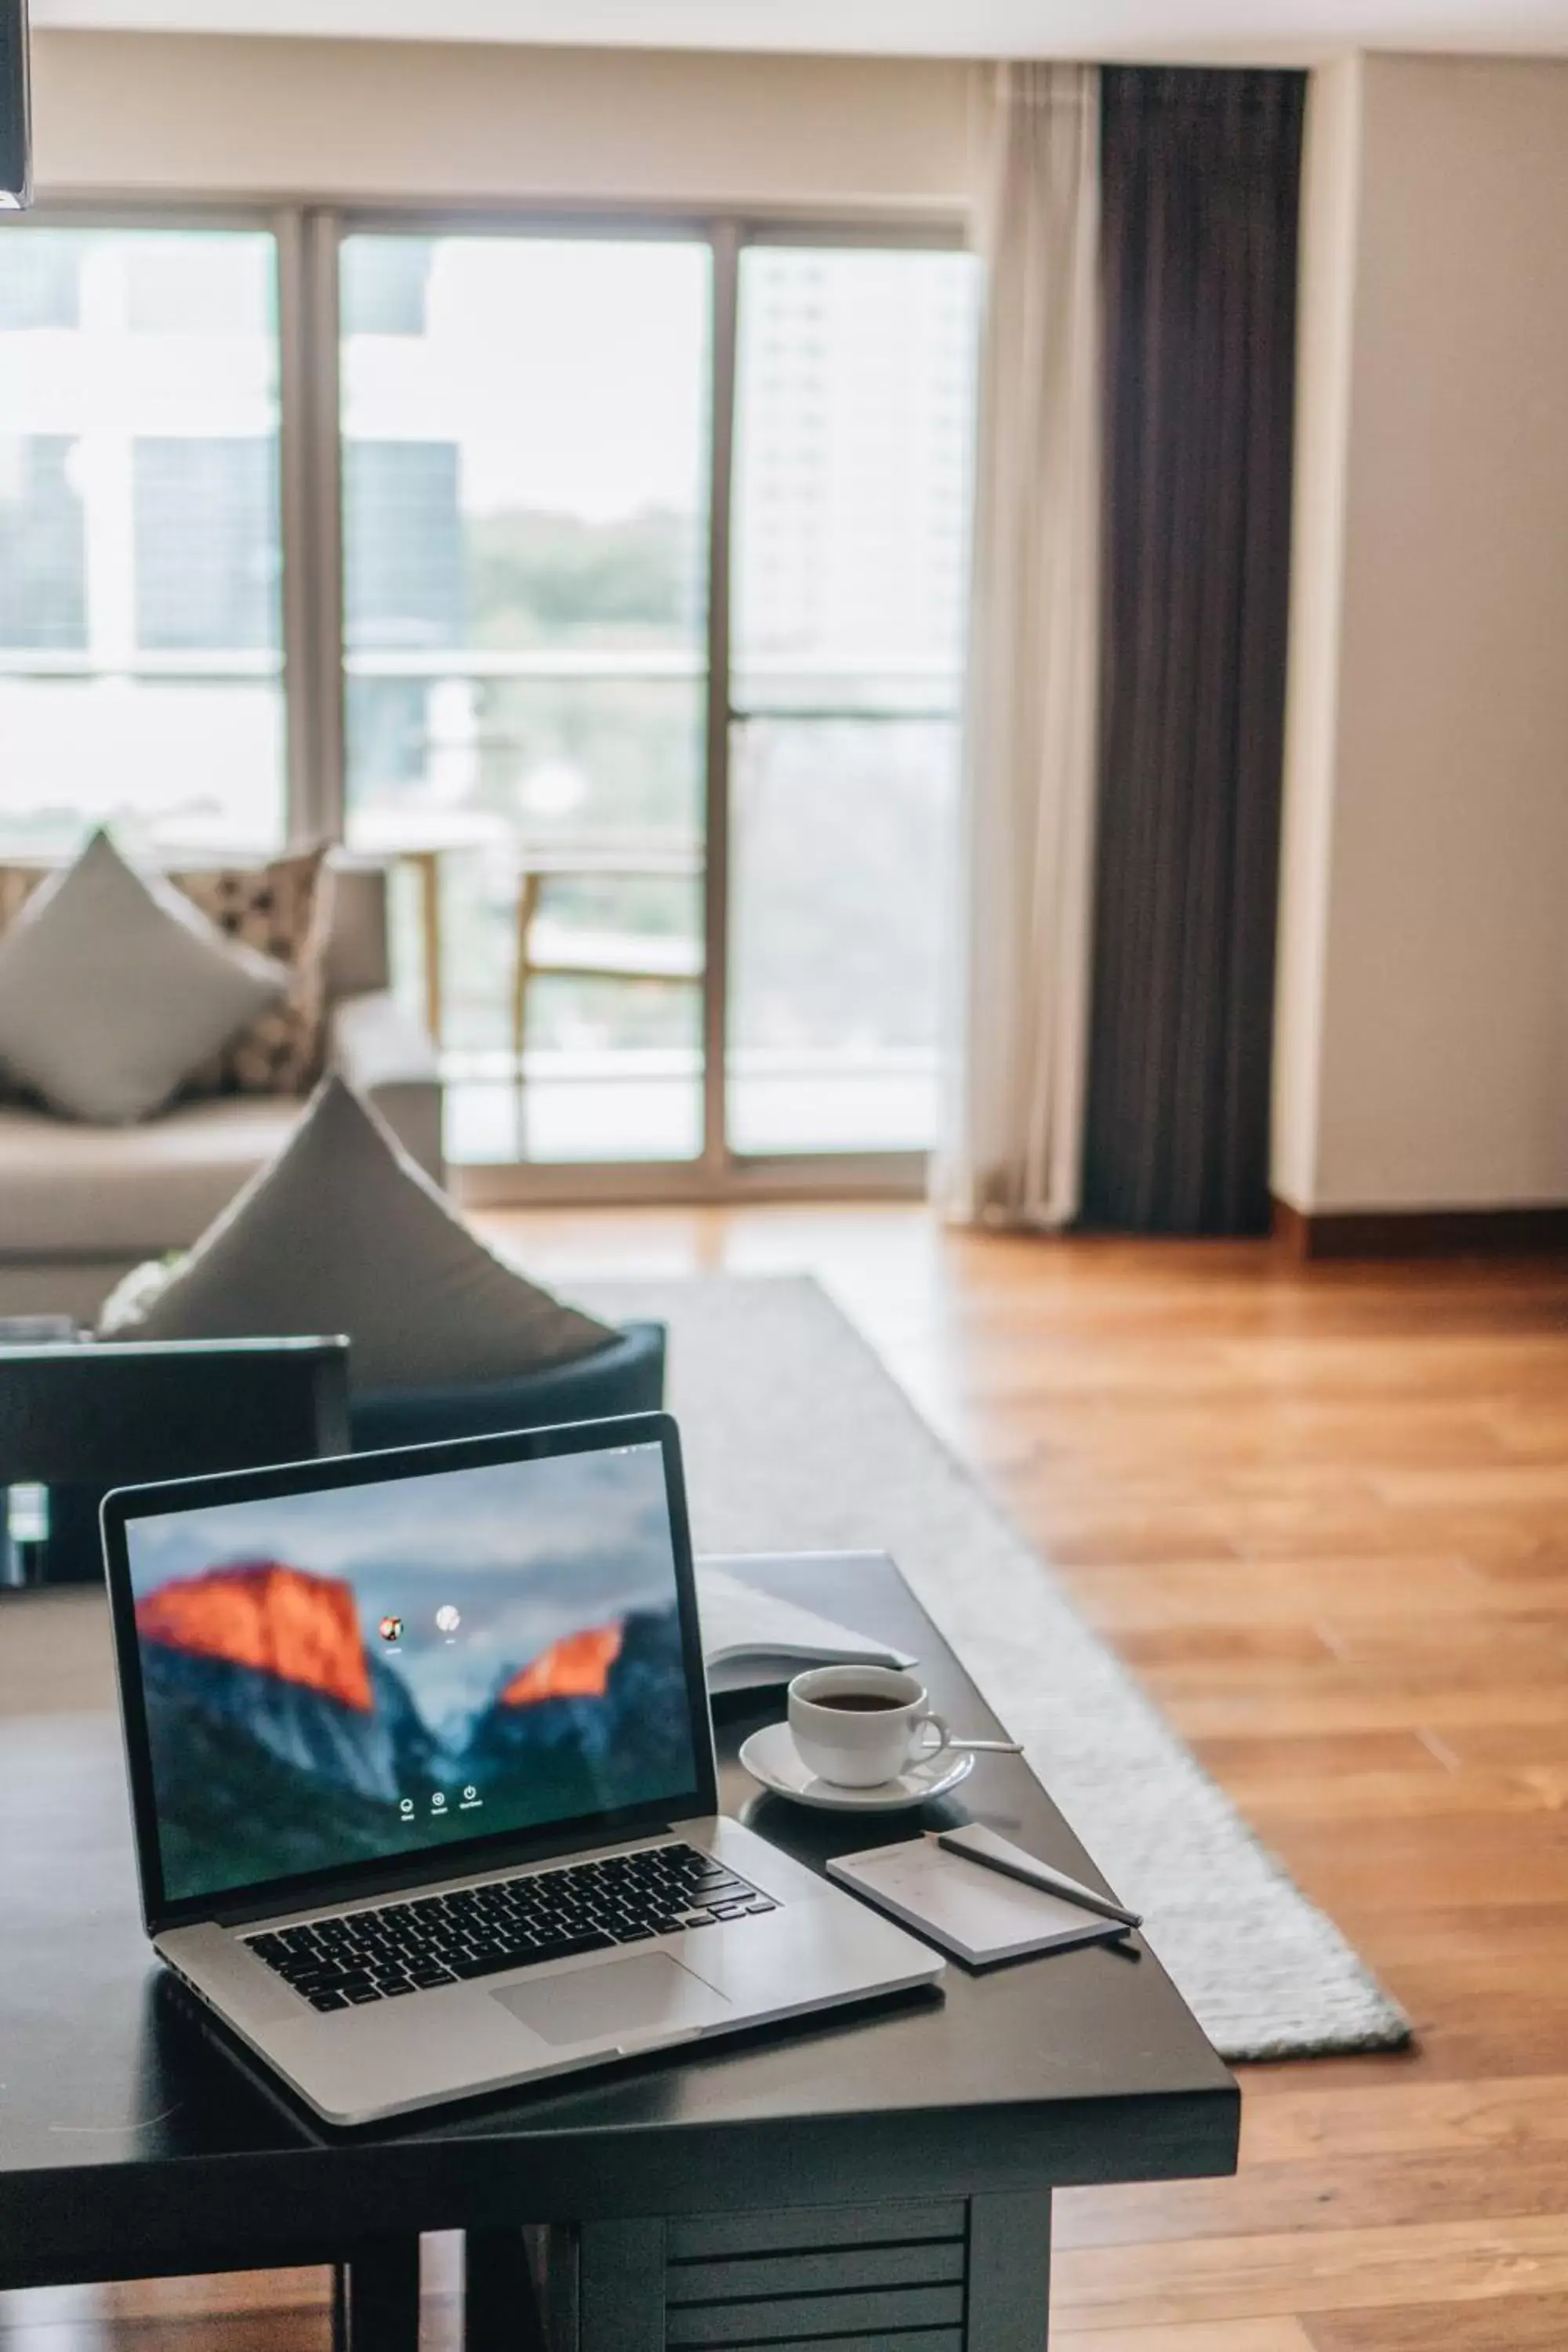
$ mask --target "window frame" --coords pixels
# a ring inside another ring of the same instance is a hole
[[[704,975],[701,986],[702,1147],[696,1160],[472,1164],[452,1170],[456,1195],[474,1207],[919,1195],[925,1189],[931,1154],[921,1150],[742,1154],[729,1142],[726,1098],[730,961],[731,730],[755,714],[734,706],[731,656],[732,507],[741,257],[748,247],[822,247],[847,249],[965,251],[970,238],[963,208],[681,207],[380,200],[345,205],[291,199],[51,197],[6,234],[47,227],[264,230],[275,238],[278,280],[282,663],[286,755],[286,835],[289,842],[344,838],[346,759],[339,292],[340,244],[351,234],[481,236],[696,242],[709,247],[712,277],[704,780]]]

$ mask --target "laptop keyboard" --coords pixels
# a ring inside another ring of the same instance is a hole
[[[773,1911],[774,1903],[710,1857],[679,1843],[648,1848],[342,1915],[245,1937],[247,1948],[319,2011],[335,2011],[451,1983]]]

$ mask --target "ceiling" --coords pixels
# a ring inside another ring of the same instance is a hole
[[[1568,0],[32,0],[35,26],[293,35],[784,52],[833,52],[917,56],[1013,56],[1306,61],[1349,47],[1568,55]]]

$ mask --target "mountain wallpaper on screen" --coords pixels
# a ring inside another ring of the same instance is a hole
[[[626,1805],[690,1787],[691,1769],[677,1611],[643,1611],[566,1634],[540,1654],[502,1665],[483,1705],[435,1731],[418,1703],[419,1660],[370,1654],[350,1583],[273,1560],[240,1560],[164,1584],[142,1597],[136,1610],[168,1895],[211,1891]],[[444,1816],[429,1810],[435,1789],[448,1795]]]

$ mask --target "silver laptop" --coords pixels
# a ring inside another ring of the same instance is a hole
[[[175,1974],[325,2120],[353,2125],[935,1980],[940,1957],[720,1812],[677,1430],[668,1416],[647,1416],[118,1490],[104,1500],[103,1525],[143,1914],[157,1951]]]

